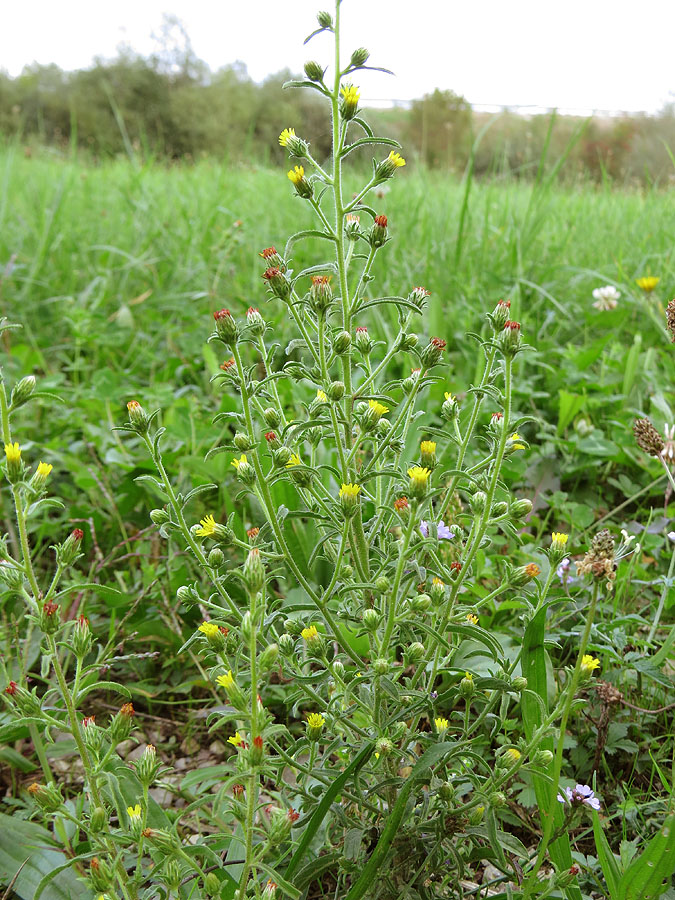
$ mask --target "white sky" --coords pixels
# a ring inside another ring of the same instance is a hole
[[[345,55],[360,45],[371,50],[371,63],[392,69],[397,77],[365,72],[359,79],[363,99],[412,99],[436,88],[452,88],[474,104],[555,107],[567,110],[657,110],[675,97],[675,69],[672,45],[675,28],[674,0],[510,0],[344,0],[342,11]],[[29,62],[55,63],[66,69],[86,67],[95,55],[113,57],[120,42],[147,55],[156,47],[150,35],[159,31],[164,11],[178,16],[186,26],[195,51],[213,69],[241,59],[256,81],[286,66],[299,71],[306,59],[315,58],[325,66],[331,55],[328,36],[321,35],[304,48],[301,41],[314,29],[316,11],[334,6],[331,0],[308,0],[303,4],[270,0],[52,0],[1,0],[0,66],[14,76]]]

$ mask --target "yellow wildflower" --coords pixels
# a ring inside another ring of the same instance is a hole
[[[287,463],[286,464],[286,468],[290,468],[302,465],[302,462],[297,454],[292,454]]]
[[[388,159],[393,165],[396,168],[402,167],[406,165],[405,159],[398,153],[392,150],[389,155]]]
[[[359,485],[343,483],[340,489],[339,494],[340,498],[347,497],[345,498],[356,499],[361,490],[361,486]]]
[[[420,447],[421,452],[431,454],[435,453],[436,447],[436,442],[427,440],[421,442]]]
[[[511,445],[511,449],[516,450],[522,450],[526,449],[524,444],[518,443],[524,439],[515,431],[510,437]]]
[[[345,104],[356,106],[360,98],[360,92],[357,86],[351,85],[346,85],[341,88]]]
[[[314,728],[318,729],[322,728],[325,724],[325,719],[322,714],[316,713],[310,713],[308,716],[307,723],[310,728]]]
[[[478,617],[474,614],[470,613],[466,615],[466,619],[469,623],[474,625],[478,625],[479,621]]]
[[[225,674],[219,675],[216,679],[217,684],[228,690],[234,685],[234,679],[231,669]]]
[[[209,514],[200,521],[200,527],[196,531],[197,535],[205,537],[213,535],[216,529],[216,523],[213,515]],[[231,463],[238,468],[238,461],[235,460]],[[243,461],[245,462],[247,458],[243,457]]]
[[[519,761],[521,757],[521,753],[518,749],[514,748],[510,748],[505,751],[503,755],[506,760],[511,763],[515,763]]]
[[[303,628],[301,632],[301,636],[306,642],[318,636],[318,631],[315,625],[311,625],[311,626]]]
[[[385,406],[379,402],[372,399],[368,401],[369,408],[374,412],[378,419],[383,415],[389,412],[389,408]]]
[[[647,293],[652,292],[656,287],[660,281],[660,277],[654,276],[646,276],[636,279],[636,283],[641,289]]]
[[[198,630],[203,633],[208,637],[211,637],[215,635],[219,632],[219,626],[213,623],[204,621],[199,627]]]
[[[327,402],[327,396],[324,391],[319,389],[318,391],[317,389],[317,399],[322,402]]]
[[[41,461],[38,465],[36,474],[42,479],[46,479],[52,471],[53,467],[51,464],[45,463]]]
[[[19,463],[21,459],[21,449],[19,443],[15,442],[14,444],[10,443],[4,445],[6,457],[8,463]]]
[[[280,146],[285,147],[287,146],[290,139],[296,136],[295,129],[291,128],[285,128],[279,136],[279,142]]]
[[[453,401],[455,398],[453,394],[449,392],[445,392],[444,395],[446,401]]]
[[[415,466],[408,469],[408,473],[410,480],[410,494],[417,499],[421,498],[425,495],[427,487],[427,483],[431,473],[430,469],[419,466]]]
[[[564,533],[554,532],[552,534],[552,549],[558,550],[562,550],[568,542],[568,535]]]
[[[238,471],[243,464],[247,464],[247,458],[245,454],[242,454],[241,458],[232,460],[231,463]]]
[[[234,732],[236,733],[228,738],[228,742],[234,746],[237,747],[241,746],[244,742],[244,737],[238,732]]]
[[[142,814],[141,806],[137,803],[134,807],[131,806],[127,807],[127,813],[130,819],[140,819]]]
[[[596,658],[590,655],[583,655],[581,663],[581,674],[586,677],[590,677],[595,669],[600,668],[600,661]]]
[[[436,728],[439,732],[447,730],[449,726],[449,722],[446,718],[442,717],[435,717],[434,722]]]
[[[304,179],[304,167],[295,165],[294,169],[290,170],[287,174],[293,185],[297,187]]]

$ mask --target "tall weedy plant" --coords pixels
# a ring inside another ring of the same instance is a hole
[[[239,397],[239,410],[217,417],[231,420],[231,442],[210,451],[231,453],[241,515],[256,523],[247,531],[213,511],[191,526],[191,504],[210,484],[181,495],[162,462],[162,427],[133,400],[123,429],[141,438],[158,471],[151,481],[166,503],[150,515],[164,537],[184,541],[204,578],[177,591],[184,612],[196,606],[204,619],[187,644],[203,655],[223,702],[209,714],[210,727],[226,735],[231,754],[216,770],[191,773],[181,809],[162,810],[150,793],[161,772],[156,750],[149,744],[132,767],[120,759],[119,744],[132,733],[134,709],[127,702],[106,726],[95,722],[84,707],[110,651],[97,643],[86,620],[70,621],[59,613],[58,580],[80,551],[81,531],[57,546],[54,578],[37,583],[24,522],[45,500],[47,468],[42,464],[29,476],[9,425],[12,410],[31,396],[35,383],[19,382],[10,402],[0,391],[7,480],[15,502],[20,551],[16,559],[2,543],[2,577],[30,613],[23,646],[41,633],[43,680],[55,679],[45,694],[26,688],[27,667],[20,663],[4,694],[14,724],[30,727],[46,780],[29,788],[73,866],[102,897],[318,897],[375,898],[476,896],[473,874],[480,862],[492,862],[507,897],[581,896],[568,836],[569,825],[600,802],[585,784],[559,793],[566,723],[580,701],[577,693],[600,663],[586,652],[597,598],[614,580],[615,561],[631,549],[628,537],[616,548],[609,532],[598,534],[578,571],[592,581],[575,664],[552,685],[544,644],[550,590],[564,566],[567,535],[555,532],[547,549],[548,571],[498,555],[492,539],[501,532],[515,547],[532,503],[514,496],[504,478],[505,460],[528,449],[512,404],[513,360],[528,349],[506,301],[497,302],[475,340],[481,375],[461,402],[448,392],[436,411],[433,398],[444,379],[444,339],[419,340],[412,329],[423,313],[429,291],[415,286],[399,296],[377,297],[371,272],[390,239],[389,221],[368,204],[374,188],[395,177],[405,163],[394,141],[375,136],[361,114],[355,76],[366,67],[368,52],[360,48],[341,63],[339,1],[334,14],[320,13],[318,31],[334,35],[334,75],[329,83],[323,65],[307,62],[305,80],[288,85],[318,91],[332,119],[332,156],[325,163],[314,159],[308,142],[288,126],[279,137],[293,160],[288,176],[297,196],[316,214],[317,228],[292,234],[283,250],[263,249],[261,272],[276,319],[288,315],[297,331],[284,365],[261,311],[250,307],[244,321],[225,308],[215,312],[212,341],[226,348],[216,387]],[[66,804],[42,749],[56,729],[71,734],[83,764],[84,790]],[[540,813],[542,842],[531,851],[513,832],[508,793],[515,777],[532,780]],[[509,651],[481,623],[480,613],[508,599],[523,617],[523,646]],[[355,149],[387,146],[366,184],[351,197],[343,188],[343,171]],[[327,250],[314,266],[297,272],[291,268],[292,247],[311,238]],[[478,562],[491,554],[501,559],[499,583],[489,591],[478,580]],[[367,325],[373,310],[397,323],[396,333],[374,342]],[[297,529],[317,535],[309,560],[297,552]]]

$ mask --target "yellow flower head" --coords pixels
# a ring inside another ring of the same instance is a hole
[[[640,278],[636,279],[636,284],[644,291],[648,293],[653,291],[660,281],[660,277],[654,276],[645,276]]]
[[[439,732],[447,730],[449,726],[449,722],[446,718],[442,717],[435,717],[434,722],[436,728]]]
[[[327,396],[324,391],[319,389],[318,391],[317,389],[317,399],[322,402],[327,402]]]
[[[294,138],[296,135],[295,129],[291,128],[285,128],[279,136],[279,142],[280,146],[285,147],[288,145],[289,139]]]
[[[444,395],[446,401],[452,401],[456,399],[453,394],[449,392],[445,392]]]
[[[45,463],[41,461],[38,465],[36,473],[38,477],[42,479],[46,479],[52,471],[53,467],[51,464]]]
[[[297,454],[292,454],[287,463],[286,464],[286,468],[290,468],[302,465],[302,462]]]
[[[590,676],[595,669],[600,668],[600,661],[596,658],[590,655],[583,655],[581,663],[581,674],[585,676]]]
[[[198,630],[203,633],[208,637],[211,637],[215,635],[219,632],[219,626],[213,623],[204,621],[199,627]]]
[[[378,418],[390,411],[389,408],[385,406],[379,402],[372,399],[368,401],[369,408],[374,411]]]
[[[138,803],[134,806],[127,807],[127,813],[131,820],[140,819],[142,814],[141,807]]]
[[[510,437],[511,445],[512,449],[517,450],[522,450],[526,449],[524,444],[518,443],[524,439],[515,431]]]
[[[213,535],[216,529],[216,523],[213,515],[209,514],[200,521],[200,526],[196,531],[197,535],[205,537]],[[238,468],[239,464],[239,461],[235,460],[231,463]],[[246,461],[245,456],[242,461]]]
[[[410,492],[412,496],[419,499],[424,496],[427,488],[427,483],[432,471],[426,467],[419,466],[415,466],[408,469],[408,474],[410,478]]]
[[[469,623],[474,625],[478,625],[479,621],[478,617],[474,614],[471,613],[467,614],[466,619]]]
[[[356,499],[361,490],[361,486],[349,483],[343,483],[340,489],[339,494],[340,498],[346,497],[352,499]]]
[[[296,186],[302,182],[304,178],[304,166],[296,166],[287,173],[289,179],[290,179],[294,186]]]
[[[241,458],[232,460],[231,464],[238,470],[242,464],[247,464],[247,458],[245,454],[242,454]]]
[[[436,450],[436,442],[427,440],[420,443],[420,449],[422,454],[434,454]]]
[[[303,628],[301,632],[301,636],[305,641],[309,641],[313,638],[318,636],[318,631],[315,625],[311,625],[311,626]]]
[[[402,167],[406,165],[405,159],[398,153],[392,150],[389,155],[388,160],[397,168]]]
[[[443,586],[444,588],[444,582],[438,577],[434,577],[432,580],[432,584],[438,586]]]
[[[234,746],[237,747],[241,746],[244,742],[244,737],[238,732],[234,732],[236,733],[228,738],[228,742]]]
[[[231,669],[225,674],[219,675],[216,679],[217,684],[228,690],[233,686],[234,682],[234,678]]]
[[[325,724],[325,719],[322,714],[316,713],[310,713],[308,716],[307,723],[310,728],[314,728],[318,729],[322,728]]]
[[[12,463],[19,463],[21,459],[21,449],[19,443],[15,442],[14,444],[10,443],[4,445],[7,462]]]
[[[345,104],[350,105],[355,107],[358,103],[360,96],[360,91],[356,86],[350,85],[344,85],[341,89]]]
[[[507,761],[511,763],[515,763],[519,761],[521,757],[521,753],[518,749],[514,748],[508,748],[504,753],[504,757]]]
[[[554,532],[552,534],[552,546],[556,549],[561,549],[567,544],[568,540],[568,535],[564,533]]]

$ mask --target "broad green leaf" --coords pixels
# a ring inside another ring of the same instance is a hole
[[[618,900],[655,900],[661,895],[663,883],[670,879],[675,870],[675,813],[668,815],[659,831],[650,841],[646,848],[628,867],[621,877],[618,888]]]

